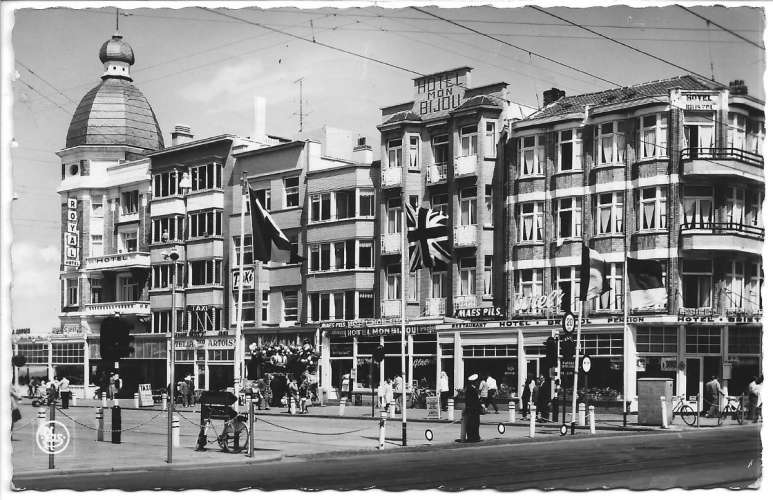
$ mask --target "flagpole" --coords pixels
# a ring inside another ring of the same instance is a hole
[[[580,305],[579,309],[576,340],[574,362],[573,394],[572,395],[572,412],[571,427],[572,433],[573,435],[576,424],[577,397],[579,368],[579,357],[580,343],[582,324],[582,315],[585,301],[580,298]]]
[[[406,376],[406,309],[406,276],[407,254],[406,248],[407,234],[407,227],[406,207],[404,202],[401,212],[401,280],[400,284],[401,290],[401,356],[402,400],[401,410],[402,416],[402,446],[407,446],[407,419],[406,396],[406,387],[407,383]]]
[[[235,339],[236,343],[236,354],[234,366],[235,370],[235,382],[234,386],[236,392],[237,380],[241,386],[243,382],[243,362],[244,354],[242,318],[243,320],[243,292],[244,278],[243,274],[244,264],[245,218],[246,199],[245,195],[246,179],[245,173],[243,171],[241,182],[241,193],[240,200],[241,204],[240,227],[240,246],[238,276],[238,297],[237,302]]]

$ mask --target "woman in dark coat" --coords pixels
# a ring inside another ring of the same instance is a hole
[[[528,406],[531,401],[532,395],[532,386],[534,382],[532,375],[528,375],[525,381],[524,386],[521,397],[521,409],[522,419],[526,419],[528,412]]]
[[[468,378],[468,382],[465,391],[465,408],[463,414],[466,418],[466,442],[476,442],[481,440],[479,433],[481,408],[481,404],[476,382],[478,378],[477,373]]]

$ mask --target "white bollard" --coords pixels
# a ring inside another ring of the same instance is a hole
[[[516,419],[516,410],[515,403],[514,401],[510,401],[509,403],[508,401],[509,418],[509,422],[511,423],[515,423]]]
[[[448,402],[447,403],[447,409],[448,413],[447,418],[449,422],[453,422],[454,421],[455,413],[455,405],[454,400],[449,398]]]
[[[588,408],[588,414],[590,431],[591,435],[596,433],[595,422],[595,408],[592,404]]]
[[[584,427],[586,424],[586,407],[584,403],[579,403],[578,415],[578,419],[577,426],[580,427]]]
[[[290,399],[290,414],[292,415],[296,415],[297,411],[296,402],[295,398],[291,396]]]
[[[344,416],[345,412],[346,403],[346,399],[344,397],[340,397],[339,400],[339,416]]]
[[[140,408],[139,395],[139,393],[134,393],[134,407],[136,408]]]
[[[662,427],[664,429],[668,429],[667,414],[667,412],[665,396],[660,396],[661,404]]]
[[[97,437],[97,441],[104,441],[104,415],[102,407],[97,407],[96,412]]]
[[[38,425],[39,428],[44,426],[46,422],[46,408],[42,406],[40,406],[37,411],[37,415]]]
[[[106,407],[108,406],[107,401],[107,395],[104,391],[102,394],[102,407]]]
[[[174,414],[172,417],[172,443],[173,447],[177,448],[181,446],[180,443],[180,421],[178,415]]]
[[[533,403],[529,403],[530,420],[529,421],[529,437],[534,439],[536,432],[536,408]]]
[[[396,417],[396,403],[392,402],[388,404],[389,412],[389,418],[391,419],[395,419]]]
[[[248,394],[246,394],[244,399],[245,403],[245,411],[249,411],[250,405],[252,401],[252,396]]]
[[[169,396],[165,393],[163,394],[162,395],[162,411],[167,411],[168,397]]]
[[[71,405],[73,406],[77,406],[77,395],[76,397],[75,393],[72,393],[71,401]]]
[[[385,426],[387,415],[387,411],[380,411],[379,434],[379,450],[383,450],[385,443]]]

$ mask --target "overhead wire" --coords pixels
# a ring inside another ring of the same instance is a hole
[[[77,102],[62,92],[61,90],[41,76],[20,60],[16,57],[15,62],[21,66],[33,75],[53,89],[62,96],[74,104],[77,104]]]
[[[752,45],[762,50],[765,50],[765,47],[739,34],[735,31],[725,27],[706,17],[702,15],[697,13],[690,9],[681,5],[677,4],[676,6],[689,13],[705,21],[707,25],[712,24],[718,28],[742,40],[747,43]]]
[[[59,109],[69,116],[72,116],[72,112],[67,110],[58,103],[49,97],[33,86],[23,80],[20,78],[16,80],[21,83],[33,91],[53,104]]]

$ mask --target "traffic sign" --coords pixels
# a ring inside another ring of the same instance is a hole
[[[591,368],[591,358],[587,355],[583,357],[582,362],[582,368],[585,373],[589,372]]]
[[[573,333],[576,327],[576,319],[575,315],[570,312],[566,312],[562,319],[562,327],[565,333],[569,334]]]

